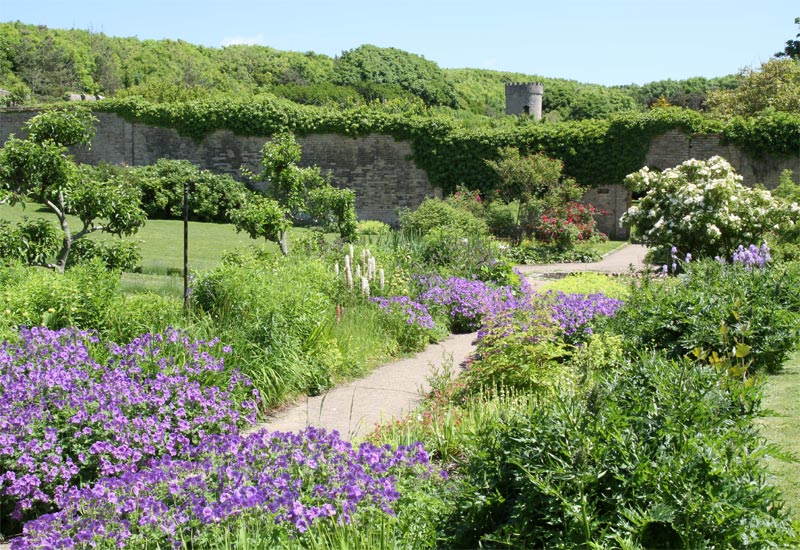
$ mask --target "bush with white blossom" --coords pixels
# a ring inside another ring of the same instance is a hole
[[[778,201],[765,189],[745,187],[741,178],[724,158],[715,156],[706,161],[691,159],[675,167],[660,172],[644,168],[627,176],[625,186],[634,193],[643,193],[642,198],[624,213],[620,222],[646,245],[655,249],[655,259],[669,257],[670,248],[675,247],[682,253],[690,251],[697,257],[730,256],[741,242],[760,242],[768,232],[778,230],[796,222],[797,214]]]

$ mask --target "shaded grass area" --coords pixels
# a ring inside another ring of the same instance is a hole
[[[800,351],[797,351],[787,363],[781,372],[769,376],[764,391],[763,409],[768,413],[760,419],[763,434],[769,442],[775,444],[783,451],[790,454],[796,458],[800,458]],[[795,521],[800,523],[800,462],[793,462],[770,458],[767,462],[768,471],[774,478],[774,483],[780,490]]]

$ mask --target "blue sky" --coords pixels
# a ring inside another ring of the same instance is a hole
[[[424,56],[447,68],[486,68],[603,84],[642,84],[657,80],[725,76],[746,67],[758,67],[799,32],[793,20],[800,15],[799,0],[673,0],[651,3],[640,0],[546,0],[542,1],[404,0],[389,2],[378,0],[268,0],[256,1],[234,0],[101,0],[0,0],[0,21],[19,21],[51,27],[91,30],[114,36],[135,36],[141,39],[178,39],[215,48],[234,43],[256,43],[282,50],[309,51],[334,56],[363,44],[397,48]]]

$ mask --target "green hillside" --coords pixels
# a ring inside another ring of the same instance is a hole
[[[183,101],[230,93],[243,97],[267,92],[298,103],[334,107],[349,107],[377,101],[393,102],[419,109],[445,110],[456,116],[483,115],[494,117],[504,114],[504,84],[508,82],[536,81],[545,83],[544,112],[547,120],[576,120],[601,117],[618,112],[640,110],[662,95],[672,104],[698,109],[709,90],[736,86],[735,76],[718,79],[695,78],[684,81],[661,81],[642,86],[603,86],[544,76],[475,69],[443,69],[423,56],[392,48],[363,45],[333,58],[311,52],[290,52],[257,45],[237,45],[214,49],[180,41],[113,37],[84,30],[64,30],[13,22],[0,23],[0,87],[13,93],[5,101],[17,103],[44,103],[62,99],[66,93],[100,94],[109,97],[141,96],[152,102]]]

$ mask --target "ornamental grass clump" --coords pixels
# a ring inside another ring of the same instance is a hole
[[[318,522],[341,525],[356,521],[361,513],[377,512],[393,515],[392,505],[401,496],[397,489],[398,479],[411,477],[417,484],[423,478],[433,478],[428,454],[420,443],[395,448],[364,443],[357,447],[341,439],[338,433],[310,427],[298,433],[270,432],[263,430],[244,436],[235,434],[207,435],[181,459],[167,457],[152,461],[146,468],[102,479],[92,485],[81,488],[73,487],[66,496],[62,510],[27,523],[22,537],[14,541],[12,548],[20,550],[48,547],[137,547],[145,543],[152,547],[169,544],[180,549],[188,542],[215,548],[221,540],[214,538],[251,522],[259,531],[258,541],[274,541],[277,548],[293,539],[297,541]]]
[[[258,399],[247,378],[225,367],[220,353],[230,352],[216,341],[191,341],[178,330],[143,335],[125,346],[102,344],[94,333],[68,328],[56,331],[43,328],[20,329],[18,342],[0,344],[0,520],[4,535],[19,529],[19,522],[64,506],[70,489],[98,478],[135,471],[155,456],[181,457],[206,434],[235,434],[240,426],[254,423]]]

